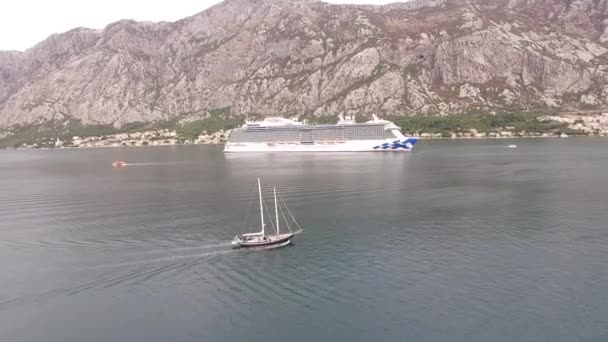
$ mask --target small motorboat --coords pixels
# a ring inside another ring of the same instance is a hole
[[[126,166],[127,164],[123,161],[116,161],[111,165],[115,168],[121,168]]]
[[[282,199],[281,200],[281,206],[277,200],[277,195],[276,188],[273,188],[274,198],[275,219],[276,225],[274,234],[268,234],[266,230],[264,219],[264,207],[260,180],[258,177],[258,186],[261,222],[261,231],[257,232],[244,234],[235,236],[231,243],[233,247],[238,248],[242,247],[247,248],[259,247],[265,249],[279,248],[291,244],[291,239],[296,235],[303,231],[291,213]],[[280,231],[279,211],[281,213],[287,228],[288,232],[282,233]],[[290,223],[285,214],[287,210],[288,215],[297,228],[297,231],[292,231]]]
[[[509,147],[507,148],[517,148],[517,145],[513,144],[511,144],[507,146]]]

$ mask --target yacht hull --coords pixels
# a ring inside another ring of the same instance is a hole
[[[277,238],[270,237],[266,240],[244,241],[240,239],[235,241],[234,246],[244,248],[264,247],[268,247],[280,245],[285,243],[289,241],[293,236],[293,234],[285,234]]]

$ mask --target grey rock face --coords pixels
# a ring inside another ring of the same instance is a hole
[[[110,124],[120,126],[126,123],[169,119],[186,114],[199,114],[209,110],[229,107],[233,115],[324,115],[349,114],[408,115],[420,113],[457,113],[473,110],[554,108],[559,110],[600,109],[608,106],[608,0],[419,0],[382,6],[333,5],[311,0],[228,0],[194,16],[172,23],[152,23],[124,20],[109,25],[103,30],[77,29],[51,37],[24,52],[0,52],[0,127],[39,123],[49,120],[77,119],[86,124]]]

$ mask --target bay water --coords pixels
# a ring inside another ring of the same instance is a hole
[[[221,146],[182,146],[34,151],[0,151],[0,341],[400,341],[608,341],[608,139],[567,139],[421,141],[411,153],[276,154],[224,155]],[[229,242],[236,234],[260,230],[256,207],[256,177],[261,177],[267,196],[275,184],[304,230],[290,247],[264,252],[231,249]],[[120,159],[132,165],[114,169],[111,164]]]

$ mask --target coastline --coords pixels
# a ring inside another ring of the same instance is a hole
[[[23,147],[15,148],[7,147],[0,150],[19,151],[44,150],[70,150],[93,149],[102,149],[125,148],[133,148],[156,147],[181,146],[189,146],[212,145],[223,145],[226,143],[221,143],[192,144],[179,143],[173,144],[163,144],[141,145],[117,145],[97,146],[73,146],[51,147]]]
[[[583,116],[576,115],[529,117],[511,114],[503,117],[485,116],[472,116],[469,121],[455,120],[441,117],[419,118],[395,118],[404,136],[421,140],[470,139],[508,139],[541,138],[592,137],[608,137],[608,112],[597,115]],[[78,131],[71,134],[66,133],[43,136],[24,134],[21,138],[18,132],[6,132],[0,139],[0,149],[13,150],[93,148],[140,146],[212,145],[220,145],[229,141],[234,126],[223,124],[218,126],[200,125],[180,129],[160,128],[105,134],[101,131]]]
[[[589,116],[573,115],[551,115],[527,117],[523,115],[507,114],[503,116],[483,115],[470,115],[468,121],[449,117],[400,117],[394,119],[404,136],[421,140],[470,139],[503,139],[577,137],[608,137],[608,112]],[[112,133],[105,133],[101,130],[75,131],[42,135],[25,132],[9,131],[0,134],[0,149],[13,150],[80,148],[99,148],[133,146],[165,146],[211,144],[223,144],[228,141],[235,126],[223,121],[214,125],[198,123],[197,125],[178,128],[166,128],[146,129]]]
[[[39,151],[58,150],[96,149],[123,148],[157,147],[178,146],[214,145],[217,146],[225,145],[225,142],[217,142],[215,143],[185,143],[163,144],[137,145],[118,145],[96,146],[72,146],[50,147],[23,147],[15,148],[7,147],[0,150],[9,151],[31,151],[35,150]],[[549,136],[513,136],[509,137],[505,136],[495,137],[421,137],[414,137],[420,140],[432,141],[433,140],[497,140],[542,139],[557,139],[580,138],[588,138],[592,139],[597,138],[608,138],[608,136],[592,135],[576,135],[565,137],[553,135]]]

